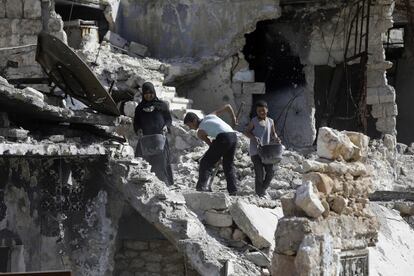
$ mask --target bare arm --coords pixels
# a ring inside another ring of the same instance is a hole
[[[252,139],[256,138],[255,137],[252,133],[253,128],[254,130],[254,126],[252,122],[250,121],[245,131],[244,130],[244,135],[249,138]]]
[[[226,104],[221,108],[210,113],[218,116],[227,112],[231,117],[232,121],[232,127],[236,126],[237,122],[237,120],[233,109],[230,104]]]
[[[212,142],[211,141],[208,137],[207,133],[204,130],[200,129],[197,131],[197,135],[199,139],[200,139],[209,145],[211,145]]]
[[[272,128],[272,135],[275,141],[279,143],[281,143],[281,141],[276,132],[274,123],[273,121]]]

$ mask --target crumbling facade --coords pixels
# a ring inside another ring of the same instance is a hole
[[[205,1],[75,0],[0,0],[0,272],[68,270],[75,275],[307,275],[409,275],[414,258],[414,194],[413,142],[409,104],[412,17],[410,1],[373,0],[339,1]],[[248,151],[249,141],[239,131],[235,163],[239,190],[236,196],[227,195],[222,167],[213,179],[213,192],[195,192],[199,161],[208,147],[183,125],[182,119],[189,110],[201,116],[229,103],[241,114],[237,131],[244,129],[255,101],[260,99],[269,102],[269,116],[274,119],[285,150],[265,198],[254,196],[254,175]],[[168,186],[151,173],[148,163],[134,155],[139,137],[132,128],[135,107],[141,99],[140,88],[147,80],[154,84],[159,98],[167,102],[175,119],[168,134],[175,185]],[[83,81],[79,72],[90,75],[90,80]]]

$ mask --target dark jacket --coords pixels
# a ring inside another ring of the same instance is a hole
[[[141,128],[143,132],[143,135],[162,134],[164,126],[170,127],[172,123],[172,119],[170,111],[167,103],[155,97],[152,101],[148,101],[142,100],[135,110],[134,123],[134,129],[136,133]],[[148,83],[145,83],[142,89],[152,89],[155,94],[155,90],[153,86],[144,86]]]

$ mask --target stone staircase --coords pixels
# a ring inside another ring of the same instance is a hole
[[[203,117],[204,115],[203,111],[194,109],[191,109],[193,101],[184,97],[180,97],[177,95],[175,87],[165,86],[157,86],[156,89],[158,97],[162,100],[168,102],[170,110],[175,117],[182,120],[187,112],[193,112],[200,116],[198,117]]]

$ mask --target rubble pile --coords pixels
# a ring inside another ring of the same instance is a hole
[[[273,260],[272,270],[274,275],[314,275],[320,273],[336,274],[339,268],[335,259],[340,259],[342,252],[366,248],[375,244],[377,240],[378,225],[375,217],[368,209],[368,196],[372,191],[373,185],[371,177],[372,168],[365,162],[368,150],[368,137],[363,134],[345,131],[341,132],[327,128],[320,128],[317,143],[317,153],[319,158],[315,160],[305,160],[302,165],[303,179],[303,184],[297,188],[296,192],[285,195],[281,199],[284,217],[279,221],[275,236],[276,245]]]
[[[275,166],[276,171],[274,177],[268,190],[269,195],[273,199],[277,199],[287,192],[292,191],[301,183],[301,167],[302,163],[306,158],[296,151],[285,150],[283,158],[280,163]],[[174,168],[175,183],[183,189],[194,189],[198,178],[198,173],[199,161],[207,150],[208,146],[196,140],[192,140],[187,149],[178,157],[178,161]],[[239,182],[238,186],[240,195],[254,195],[254,172],[252,166],[252,162],[248,153],[249,143],[249,139],[240,133],[237,133],[238,137],[238,144],[235,156],[234,164],[236,169],[236,176]],[[219,162],[219,170],[213,182],[212,189],[216,191],[226,191],[226,183],[224,173]],[[175,139],[180,141],[187,138],[192,135],[187,132],[180,132]]]

